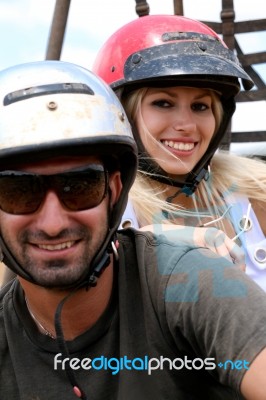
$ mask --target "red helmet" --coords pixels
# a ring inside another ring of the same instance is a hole
[[[233,51],[229,50],[225,44],[213,30],[201,22],[180,16],[172,15],[148,15],[137,19],[125,25],[114,33],[106,42],[100,50],[97,56],[92,70],[107,82],[115,90],[119,88],[126,88],[133,90],[139,87],[146,86],[155,81],[169,80],[182,85],[201,86],[216,89],[227,97],[234,96],[240,91],[239,78],[243,83],[243,87],[248,90],[252,88],[253,82],[239,64],[238,60]]]
[[[134,133],[138,144],[139,156],[139,170],[154,172],[153,179],[180,187],[188,195],[192,194],[202,179],[208,177],[208,166],[226,131],[229,122],[235,110],[235,97],[240,90],[240,80],[244,89],[249,91],[253,86],[253,82],[240,65],[235,53],[230,50],[216,33],[206,25],[198,21],[181,16],[173,15],[148,15],[137,19],[125,25],[114,33],[106,42],[100,50],[97,56],[92,70],[110,85],[119,97],[128,92],[143,87],[181,86],[200,87],[216,90],[221,94],[221,101],[223,108],[223,119],[206,152],[193,169],[183,181],[172,180],[147,153],[135,129]]]

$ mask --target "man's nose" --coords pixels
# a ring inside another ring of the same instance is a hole
[[[48,190],[46,194],[45,198],[38,211],[36,215],[36,224],[37,228],[43,231],[48,235],[52,237],[58,235],[60,232],[68,227],[68,210],[66,210],[60,201],[57,195],[53,190]]]

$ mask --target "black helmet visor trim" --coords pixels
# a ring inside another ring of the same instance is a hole
[[[226,48],[217,41],[188,41],[186,42],[168,43],[149,48],[130,55],[126,61],[124,68],[124,80],[121,80],[111,85],[114,90],[122,86],[132,86],[132,90],[138,87],[148,86],[153,81],[157,81],[163,79],[178,83],[180,82],[189,82],[202,81],[206,85],[207,82],[209,88],[212,83],[218,87],[218,90],[226,96],[236,95],[240,89],[240,85],[238,79],[242,80],[243,86],[247,91],[253,87],[253,82],[241,67],[236,57],[232,51]]]
[[[13,103],[31,98],[50,94],[69,93],[81,93],[90,95],[94,95],[93,91],[88,85],[80,83],[62,83],[58,84],[54,84],[35,86],[19,90],[9,93],[4,97],[3,103],[4,107]]]

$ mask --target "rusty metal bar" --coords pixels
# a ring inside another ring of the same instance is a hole
[[[177,15],[183,16],[184,15],[183,4],[183,0],[174,0],[174,14]]]
[[[235,143],[236,143],[250,142],[251,140],[249,139],[254,139],[251,141],[256,142],[265,142],[266,140],[266,131],[247,131],[245,132],[233,132],[232,140],[231,141]]]
[[[66,27],[68,16],[71,0],[56,0],[56,2],[50,32],[47,49],[46,54],[46,60],[59,60],[61,55],[62,48]]]
[[[234,5],[233,0],[222,0],[222,10],[220,15],[222,22],[222,33],[224,41],[232,51],[235,47],[234,23],[235,17]],[[228,126],[227,131],[221,142],[219,147],[220,149],[229,150],[232,137],[232,122],[231,120]]]
[[[223,40],[232,51],[235,47],[235,38],[234,33],[235,35],[234,27],[235,13],[233,0],[222,0],[222,10],[221,15]]]
[[[138,16],[141,17],[147,15],[149,15],[150,8],[149,5],[146,0],[135,0],[136,4],[135,10]]]

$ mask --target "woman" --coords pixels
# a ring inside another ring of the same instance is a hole
[[[242,245],[246,254],[246,272],[266,291],[266,219],[262,217],[266,208],[266,165],[261,161],[238,157],[225,152],[216,153],[235,109],[235,98],[240,90],[240,81],[245,90],[250,90],[254,83],[241,67],[234,53],[230,51],[216,33],[198,21],[179,16],[169,15],[155,15],[142,17],[124,26],[110,37],[99,52],[93,68],[94,72],[103,78],[116,92],[123,104],[135,130],[135,136],[139,149],[139,173],[130,197],[139,226],[168,221],[191,226],[215,226],[223,229],[228,236]]]

